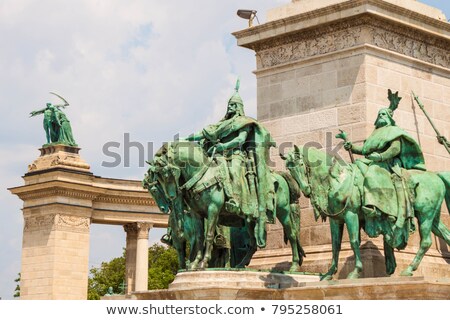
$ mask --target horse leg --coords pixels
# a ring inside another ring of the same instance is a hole
[[[173,246],[177,252],[178,263],[179,265],[179,269],[186,269],[186,258],[185,260],[186,254],[186,248],[184,239],[179,239],[176,236],[172,238],[173,240]]]
[[[189,268],[191,270],[196,270],[200,261],[202,258],[203,252],[202,247],[203,249],[203,244],[204,238],[200,237],[198,240],[196,236],[195,236],[190,239],[190,250],[189,261],[191,262]]]
[[[190,246],[190,253],[189,258],[190,264],[189,269],[194,270],[198,269],[198,265],[203,257],[204,235],[203,219],[198,217],[193,213],[191,213],[190,219],[186,220],[185,218],[185,225],[186,235],[188,239]],[[187,220],[190,223],[186,223]]]
[[[255,235],[254,236],[255,222],[253,221],[249,222],[246,222],[247,227],[247,231],[249,235],[249,241],[250,239],[249,247],[244,257],[241,262],[236,265],[235,268],[244,268],[250,263],[251,259],[256,251],[257,251],[257,247]]]
[[[300,266],[302,261],[301,260],[303,256],[299,253],[300,248],[300,244],[298,230],[296,230],[294,223],[290,218],[290,207],[288,204],[288,208],[277,208],[277,217],[281,224],[282,224],[285,237],[285,239],[287,238],[290,244],[292,253],[292,264],[289,270],[291,272],[296,272]]]
[[[440,220],[440,215],[438,214],[435,218],[433,222],[432,228],[432,232],[437,236],[442,239],[450,246],[450,231]]]
[[[396,262],[394,252],[394,248],[393,248],[389,245],[384,237],[383,238],[383,243],[385,259],[386,272],[388,275],[392,275],[395,271],[396,267]]]
[[[332,240],[332,263],[330,268],[327,273],[321,276],[320,280],[331,280],[334,274],[337,272],[338,268],[339,253],[341,249],[341,245],[343,232],[343,223],[342,223],[336,219],[330,218],[330,225]]]
[[[351,247],[354,253],[355,259],[355,269],[346,277],[349,279],[356,279],[360,277],[363,267],[360,252],[360,234],[359,217],[355,212],[347,211],[344,218],[349,236]]]
[[[434,214],[425,217],[423,213],[418,213],[416,216],[418,217],[419,223],[420,247],[417,253],[412,262],[405,270],[401,272],[401,276],[412,276],[414,271],[417,270],[418,267],[425,254],[431,246],[432,244],[431,232],[433,221],[434,216],[439,213],[439,209],[434,210]]]
[[[208,263],[211,258],[215,233],[216,228],[219,216],[219,209],[215,202],[211,202],[208,207],[208,218],[206,222],[206,235],[205,248],[205,252],[203,256],[203,260],[200,262],[199,267],[200,269],[204,269],[208,267]]]

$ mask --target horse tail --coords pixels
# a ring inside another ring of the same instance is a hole
[[[300,259],[299,265],[300,264],[301,265],[303,258],[301,257],[306,257],[306,256],[305,252],[300,243],[300,235],[299,237],[300,231],[300,205],[297,203],[292,203],[294,204],[290,204],[290,212],[289,212],[291,220],[292,221],[294,222],[294,230],[298,230],[297,237],[296,235],[297,248]],[[285,243],[287,243],[287,237],[285,233],[284,237],[285,239]]]
[[[443,182],[445,186],[445,200],[449,214],[450,212],[450,172],[439,172],[437,174]]]

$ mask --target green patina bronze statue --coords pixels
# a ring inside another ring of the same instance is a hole
[[[410,135],[396,125],[393,115],[401,99],[397,93],[393,93],[389,89],[388,94],[390,106],[379,111],[375,124],[375,129],[362,146],[357,146],[347,141],[344,145],[345,149],[350,150],[356,154],[364,155],[366,158],[359,159],[355,162],[365,177],[363,195],[363,209],[366,217],[374,217],[382,213],[395,222],[395,227],[401,230],[406,223],[409,227],[404,229],[403,240],[405,247],[409,234],[408,230],[413,230],[415,226],[412,222],[413,212],[411,205],[412,196],[408,190],[413,190],[416,186],[408,184],[408,170],[413,169],[425,171],[424,157],[418,144]],[[366,227],[366,231],[372,236],[376,233],[375,226],[369,223]]]
[[[39,110],[30,112],[30,116],[33,117],[40,114],[44,114],[43,125],[46,136],[47,144],[43,145],[58,144],[62,144],[70,146],[77,146],[73,137],[71,126],[69,121],[65,113],[61,110],[70,104],[63,98],[59,95],[55,93],[50,93],[56,96],[63,100],[64,104],[54,105],[51,103],[46,103],[46,108]]]
[[[246,267],[258,247],[266,246],[266,221],[273,222],[275,215],[283,226],[286,241],[290,242],[293,256],[291,271],[296,271],[301,264],[304,254],[299,241],[299,207],[297,203],[300,192],[294,180],[287,174],[272,172],[267,166],[268,150],[273,144],[268,132],[253,119],[245,116],[242,101],[238,93],[239,85],[238,81],[235,92],[229,100],[226,115],[219,123],[207,127],[200,132],[191,136],[187,139],[165,144],[155,155],[154,159],[150,164],[150,170],[160,185],[165,197],[169,201],[176,216],[185,216],[185,208],[205,220],[205,247],[198,268],[211,267],[212,251],[215,240],[219,240],[216,235],[218,225],[240,228],[248,233],[245,256],[235,266],[239,268]],[[239,252],[234,249],[232,236],[231,246],[232,252]]]
[[[343,226],[347,225],[351,246],[355,256],[355,269],[349,274],[349,278],[358,278],[362,270],[362,263],[359,250],[360,242],[360,226],[372,238],[383,234],[387,274],[393,274],[396,267],[394,249],[402,249],[406,247],[410,232],[414,231],[414,216],[417,220],[420,236],[420,247],[413,261],[401,274],[409,276],[417,269],[423,257],[432,244],[431,232],[450,245],[450,231],[440,220],[440,210],[444,200],[450,210],[450,172],[435,173],[426,171],[423,156],[419,146],[412,137],[395,125],[393,114],[401,98],[389,90],[388,97],[391,102],[389,108],[381,109],[375,123],[375,130],[362,146],[358,147],[347,141],[344,148],[365,157],[350,164],[342,164],[316,148],[296,147],[284,158],[287,167],[305,195],[310,198],[314,209],[315,217],[330,218],[333,257],[331,268],[321,279],[330,279],[337,271],[339,254],[341,246]],[[339,137],[346,138],[346,133],[340,133]]]
[[[256,239],[259,247],[265,247],[265,225],[268,217],[270,223],[274,223],[273,209],[274,185],[270,181],[270,171],[267,165],[270,147],[275,146],[268,131],[255,120],[245,116],[243,102],[239,94],[239,80],[237,80],[235,92],[229,100],[226,115],[217,124],[209,125],[201,131],[185,139],[189,141],[199,141],[209,156],[215,157],[216,161],[225,162],[224,168],[229,179],[224,179],[224,186],[227,211],[236,213],[243,212],[246,216],[257,219],[257,230]],[[254,174],[250,180],[252,187],[248,190],[242,187],[246,186],[241,179],[245,179],[246,167]],[[252,199],[256,194],[256,201]]]

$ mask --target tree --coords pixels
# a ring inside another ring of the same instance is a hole
[[[161,245],[156,244],[149,248],[149,269],[148,286],[149,290],[163,289],[167,289],[169,285],[174,279],[178,269],[179,268],[176,250],[172,248],[167,248]]]
[[[113,287],[113,292],[117,293],[121,292],[121,288],[125,277],[125,249],[123,255],[108,262],[103,262],[99,268],[92,268],[90,271],[90,276],[88,280],[88,300],[96,300],[105,295],[109,287]],[[172,248],[168,248],[160,244],[155,244],[149,248],[149,277],[148,286],[150,290],[161,289],[166,289],[174,279],[178,269],[178,263],[176,251]]]
[[[122,283],[125,277],[125,249],[122,257],[115,258],[108,262],[102,262],[100,268],[92,268],[90,271],[90,276],[88,280],[88,300],[98,300],[107,293],[108,288],[112,287],[114,292],[120,292],[119,287]]]

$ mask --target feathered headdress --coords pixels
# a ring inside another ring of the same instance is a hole
[[[238,78],[236,82],[235,88],[235,92],[233,94],[230,98],[228,103],[232,102],[243,105],[243,103],[242,99],[239,94],[240,83],[240,79]]]
[[[388,108],[391,112],[391,116],[398,107],[399,103],[402,98],[398,96],[398,91],[394,93],[389,89],[388,90],[388,98],[390,102],[389,108]]]

